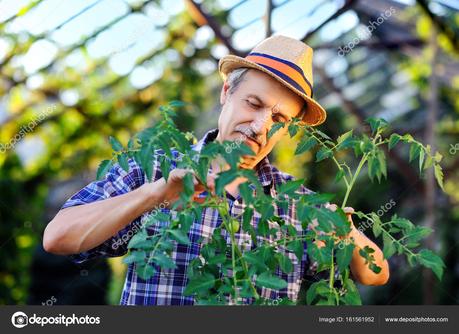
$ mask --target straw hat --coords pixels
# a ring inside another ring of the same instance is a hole
[[[220,59],[219,64],[219,71],[224,80],[232,70],[243,67],[257,69],[271,76],[277,80],[282,84],[302,97],[306,102],[306,111],[302,120],[306,125],[316,126],[324,122],[326,118],[326,112],[313,98],[313,85],[312,62],[313,52],[312,48],[300,41],[284,36],[277,35],[267,38],[260,43],[244,58],[233,55],[228,55]]]

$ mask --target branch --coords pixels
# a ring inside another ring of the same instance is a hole
[[[459,38],[451,27],[446,24],[437,16],[433,13],[431,11],[428,6],[428,4],[426,0],[416,0],[418,4],[429,18],[430,18],[433,24],[437,27],[438,31],[444,34],[448,39],[451,43],[454,49],[458,52],[459,52]]]
[[[309,39],[318,31],[324,26],[331,21],[335,19],[345,12],[350,9],[350,7],[358,0],[346,0],[345,4],[332,15],[327,19],[323,22],[316,28],[312,31],[307,33],[301,40],[305,42]]]
[[[265,30],[266,34],[265,36],[266,38],[271,36],[272,34],[272,15],[273,5],[272,0],[267,0],[267,6],[266,13],[264,18],[265,24]]]
[[[411,39],[397,40],[369,40],[361,41],[353,47],[365,47],[373,49],[399,49],[400,47],[409,46],[420,47],[424,45],[426,42],[418,38],[409,38]],[[338,49],[344,45],[338,45],[330,43],[325,43],[314,48],[315,50],[322,49]]]
[[[240,56],[245,56],[241,52],[235,49],[232,44],[228,37],[224,35],[219,24],[212,16],[205,12],[201,7],[201,5],[196,3],[192,0],[186,0],[186,4],[190,11],[190,14],[197,24],[201,26],[207,24],[214,32],[217,37],[228,49],[232,54]]]

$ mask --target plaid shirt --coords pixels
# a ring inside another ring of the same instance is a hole
[[[129,264],[120,303],[122,305],[191,305],[195,303],[193,297],[182,295],[187,283],[186,271],[190,261],[199,255],[201,245],[200,240],[205,240],[211,237],[214,229],[222,223],[221,218],[216,210],[211,208],[205,208],[202,213],[202,219],[193,223],[189,233],[190,245],[185,245],[174,243],[174,249],[171,255],[177,266],[175,269],[158,269],[152,277],[146,280],[141,279],[136,273],[135,263]],[[147,180],[146,176],[139,166],[133,159],[129,159],[129,172],[125,171],[116,163],[107,174],[104,180],[92,182],[68,199],[62,208],[77,206],[105,199],[127,193],[143,185]],[[142,221],[151,213],[147,212],[130,223],[115,235],[96,247],[88,251],[69,256],[74,262],[79,263],[98,257],[117,257],[125,255],[128,251],[127,245],[131,237],[141,229]],[[315,273],[316,265],[309,262],[304,242],[304,255],[300,262],[294,253],[284,249],[284,253],[292,260],[294,269],[291,273],[285,274],[278,269],[276,274],[288,282],[288,287],[278,291],[267,288],[260,288],[258,292],[261,297],[269,299],[287,298],[296,301],[306,269],[306,275],[311,276]],[[268,159],[264,158],[256,167],[258,177],[266,193],[276,197],[276,187],[285,182],[293,179],[293,177],[278,170],[269,163]],[[296,219],[296,209],[295,204],[292,200],[286,213],[282,208],[274,206],[275,210],[274,214],[284,219],[287,224],[291,224],[302,234],[301,222]],[[241,197],[234,198],[229,194],[227,198],[231,215],[236,216],[244,211],[245,206]],[[240,248],[247,250],[253,248],[251,237],[242,230],[234,235]],[[199,151],[206,143],[215,139],[219,130],[215,129],[208,132],[193,148]],[[161,153],[157,152],[154,159],[153,182],[162,177],[158,157]],[[147,227],[148,234],[157,233],[166,223],[157,223]],[[259,214],[255,212],[251,222],[255,228],[260,218]],[[302,186],[301,193],[308,194],[313,192]],[[230,242],[229,235],[224,231],[226,239]],[[174,162],[170,169],[175,168]],[[170,211],[160,208],[164,212]],[[245,300],[246,304],[251,301]]]

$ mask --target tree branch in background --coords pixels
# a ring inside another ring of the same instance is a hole
[[[418,4],[431,20],[433,24],[437,27],[438,31],[444,34],[448,39],[451,43],[454,49],[459,53],[459,38],[453,29],[445,23],[429,9],[428,2],[425,0],[416,0]]]
[[[192,0],[186,0],[185,2],[190,14],[197,24],[201,26],[207,24],[214,32],[217,37],[228,49],[231,53],[236,55],[243,56],[243,54],[239,51],[234,48],[229,38],[223,34],[222,30],[218,22],[212,16],[205,12],[200,5],[196,3]]]

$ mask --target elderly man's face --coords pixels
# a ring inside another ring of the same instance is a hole
[[[217,140],[221,142],[225,141],[244,142],[255,152],[255,156],[245,156],[241,164],[241,168],[254,168],[264,157],[270,153],[274,146],[288,130],[288,124],[275,133],[272,137],[268,139],[268,133],[275,122],[289,122],[294,117],[298,116],[304,104],[303,99],[270,76],[260,71],[251,69],[245,75],[234,92],[230,93],[226,81],[222,89],[220,100],[223,106],[218,123],[219,132]]]

